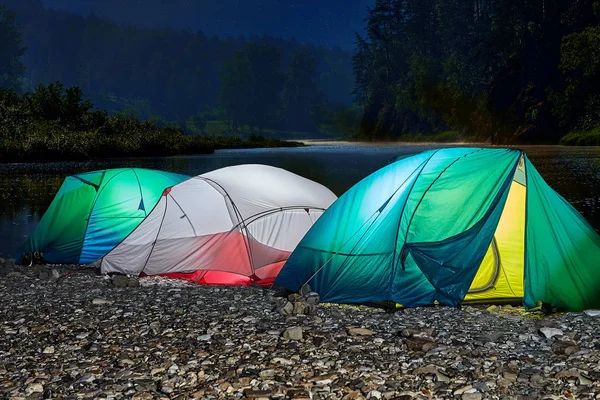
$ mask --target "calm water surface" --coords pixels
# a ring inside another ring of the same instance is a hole
[[[361,179],[387,164],[396,156],[412,154],[441,146],[437,145],[366,145],[330,144],[324,145],[314,145],[302,148],[226,150],[210,155],[157,158],[146,158],[85,162],[70,162],[43,164],[0,164],[0,256],[6,257],[15,251],[34,229],[66,176],[99,169],[123,167],[140,167],[158,169],[191,175],[195,175],[226,166],[249,163],[260,163],[281,167],[325,185],[339,196]],[[600,232],[600,147],[523,146],[527,155],[548,183],[577,208],[596,230]]]

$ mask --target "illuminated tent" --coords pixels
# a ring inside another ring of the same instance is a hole
[[[181,278],[203,284],[247,285],[257,283],[265,285],[271,283],[292,251],[307,231],[337,197],[328,189],[317,183],[282,169],[263,165],[238,165],[217,170],[194,177],[167,190],[147,219],[118,246],[103,258],[100,271],[140,275],[162,275]]]
[[[392,301],[408,307],[440,303],[453,306],[466,302],[499,302],[519,300],[531,308],[542,302],[565,309],[576,310],[600,307],[600,237],[569,203],[547,185],[523,152],[515,149],[450,148],[425,152],[394,162],[364,179],[339,198],[317,222],[300,243],[274,283],[297,292],[307,282],[323,301],[345,303]]]
[[[52,263],[90,263],[103,256],[135,229],[149,213],[160,198],[165,188],[172,186],[189,178],[188,176],[153,170],[137,168],[121,168],[88,172],[67,177],[46,212],[28,241],[21,247],[20,254],[34,252],[43,252],[46,260]]]

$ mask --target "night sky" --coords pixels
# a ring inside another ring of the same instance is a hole
[[[375,0],[43,0],[47,7],[67,10],[78,14],[87,15],[92,12],[98,16],[110,19],[116,22],[148,27],[170,26],[179,29],[186,28],[202,31],[209,35],[215,34],[220,37],[256,34],[261,35],[265,33],[272,36],[287,38],[295,37],[299,42],[308,42],[329,47],[339,46],[348,49],[354,47],[354,32],[364,33],[364,19],[368,5],[372,5]]]

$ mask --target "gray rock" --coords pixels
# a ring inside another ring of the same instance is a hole
[[[305,301],[307,304],[315,306],[319,304],[320,301],[320,297],[318,293],[314,292],[310,292],[304,296]]]
[[[276,399],[357,399],[376,398],[379,391],[382,399],[475,398],[496,399],[557,398],[572,394],[574,398],[591,398],[598,388],[600,357],[600,319],[572,312],[533,318],[513,307],[514,319],[505,318],[504,311],[488,312],[479,306],[414,308],[390,313],[381,309],[352,305],[319,304],[319,316],[280,315],[276,306],[284,307],[288,300],[271,297],[273,290],[255,287],[212,287],[159,277],[140,278],[138,290],[112,289],[108,279],[78,265],[18,267],[24,278],[0,279],[0,391],[0,398],[26,398],[28,385],[41,384],[44,392],[32,392],[28,399],[51,398],[159,399],[271,398]],[[34,279],[41,272],[55,269],[67,276],[60,287]],[[542,327],[561,329],[564,333],[545,340],[537,330]],[[363,327],[376,334],[352,336],[348,329]],[[295,299],[310,307],[305,296]]]
[[[296,301],[294,304],[293,309],[293,314],[299,315],[303,315],[305,314],[305,310],[308,308],[306,303],[300,301]]]
[[[168,381],[164,382],[162,382],[160,388],[160,392],[167,394],[173,393],[174,389],[174,388],[173,384]]]
[[[49,280],[52,278],[52,274],[51,271],[41,271],[38,275],[38,279],[43,280]]]
[[[371,330],[363,328],[349,328],[348,330],[348,334],[352,336],[371,336],[375,334],[375,332]]]
[[[138,287],[141,285],[140,284],[137,278],[133,277],[129,277],[124,275],[114,275],[112,278],[112,283],[114,287],[122,288],[127,287]]]
[[[556,336],[561,336],[563,335],[563,331],[559,329],[547,327],[543,327],[539,329],[540,334],[544,337],[548,339],[553,337]]]
[[[113,304],[113,302],[105,299],[95,298],[97,299],[93,299],[92,302],[93,305],[109,305]]]
[[[294,311],[294,304],[288,301],[286,301],[282,307],[278,309],[278,312],[283,315],[292,315]]]
[[[121,275],[114,275],[111,280],[113,286],[121,288],[122,287],[127,287],[128,285],[129,280],[127,276]]]
[[[94,375],[90,374],[86,374],[77,380],[77,383],[90,383],[94,381],[95,379]]]
[[[25,390],[26,395],[29,396],[35,393],[42,393],[44,392],[44,388],[42,384],[36,383],[32,383],[27,386]]]
[[[317,313],[317,306],[315,305],[307,304],[304,310],[304,314],[307,315],[316,315]],[[316,323],[319,320],[315,320]]]
[[[302,327],[293,327],[286,329],[283,333],[283,338],[285,339],[299,341],[303,339],[303,331]]]
[[[140,285],[139,281],[137,278],[133,277],[128,277],[127,283],[127,287],[139,287]]]
[[[600,310],[588,309],[589,310],[584,310],[584,312],[587,316],[596,317],[600,316]]]
[[[294,361],[287,359],[279,357],[276,357],[271,360],[272,363],[284,365],[293,365],[294,363]]]

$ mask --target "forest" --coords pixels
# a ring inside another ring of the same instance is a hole
[[[107,119],[112,116],[147,121],[158,129],[174,129],[189,136],[279,137],[284,138],[339,137],[371,141],[481,141],[496,144],[541,143],[583,145],[600,145],[600,0],[468,0],[376,0],[365,11],[365,35],[356,34],[355,52],[264,36],[218,38],[196,31],[143,28],[119,25],[92,15],[84,17],[44,8],[41,0],[1,0],[0,19],[0,86],[26,97],[45,88],[78,90],[97,110],[106,110]]]
[[[220,134],[244,129],[246,133],[254,131],[316,133],[335,124],[339,113],[343,118],[352,103],[353,76],[351,59],[352,52],[337,48],[331,49],[265,36],[219,38],[206,36],[202,31],[182,31],[121,26],[93,15],[86,17],[44,8],[41,0],[1,0],[6,9],[16,13],[16,23],[21,34],[21,52],[13,51],[23,68],[15,72],[18,78],[12,87],[23,92],[34,91],[37,85],[59,82],[66,87],[78,86],[97,109],[123,113],[145,120],[149,119],[160,125],[176,127],[192,134]]]
[[[377,0],[366,18],[367,32],[365,37],[357,36],[357,48],[353,58],[356,103],[365,109],[357,136],[364,140],[402,139],[422,135],[446,134],[479,140],[488,140],[495,144],[526,143],[600,144],[600,2],[591,0],[469,0]]]

